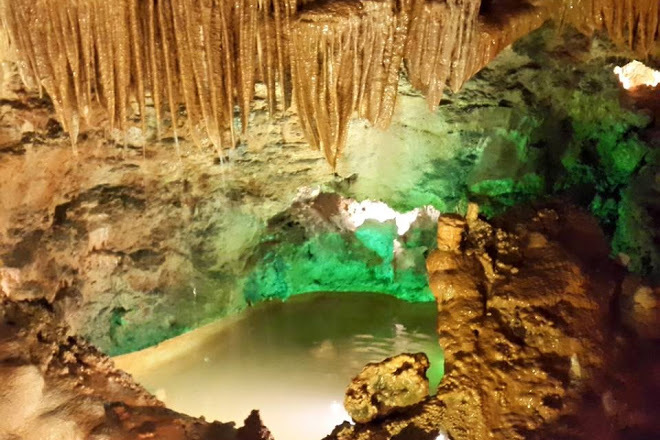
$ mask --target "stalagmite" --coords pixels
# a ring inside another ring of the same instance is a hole
[[[11,46],[21,57],[19,64],[22,77],[42,88],[52,99],[56,114],[75,146],[79,130],[100,125],[91,119],[94,107],[102,107],[108,120],[101,125],[125,133],[131,120],[138,115],[143,129],[148,129],[147,107],[153,105],[158,139],[170,130],[178,146],[179,134],[188,134],[197,144],[211,143],[222,158],[223,149],[237,144],[235,110],[239,113],[241,131],[246,132],[257,81],[265,84],[270,114],[288,107],[294,97],[302,126],[310,145],[321,149],[333,167],[346,141],[349,119],[358,116],[386,129],[393,113],[400,71],[405,66],[411,84],[426,94],[431,109],[440,103],[445,86],[454,91],[512,42],[554,17],[588,34],[604,28],[616,43],[626,45],[643,55],[658,53],[660,3],[656,0],[542,0],[494,2],[490,0],[148,0],[0,0],[0,19]],[[188,125],[186,132],[179,129],[180,121]]]

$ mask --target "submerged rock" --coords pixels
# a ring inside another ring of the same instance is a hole
[[[378,363],[367,364],[359,374],[353,379],[346,392],[344,403],[345,408],[354,421],[360,423],[365,423],[392,413],[398,410],[418,403],[428,397],[429,387],[426,372],[430,365],[427,357],[423,352],[413,354],[403,354],[388,358]]]

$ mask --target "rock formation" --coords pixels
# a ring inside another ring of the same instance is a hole
[[[506,439],[523,438],[526,431],[533,431],[558,419],[562,411],[570,411],[584,384],[604,366],[602,327],[606,306],[614,292],[615,282],[599,284],[597,290],[585,291],[584,286],[594,283],[583,270],[574,264],[561,248],[549,241],[543,223],[557,221],[558,213],[549,210],[540,212],[531,222],[540,226],[521,234],[495,229],[475,218],[467,218],[464,224],[439,220],[438,250],[430,255],[427,263],[431,287],[437,297],[440,342],[445,351],[446,373],[438,393],[439,397],[447,406],[445,426],[453,439],[486,438],[492,433]],[[462,241],[447,240],[446,236],[456,237],[463,233]],[[582,237],[586,245],[591,237]],[[451,234],[441,233],[449,228]]]
[[[53,100],[42,99],[14,83],[10,67],[3,65],[2,85],[12,82],[11,99],[0,90],[0,294],[18,301],[44,299],[34,305],[3,300],[2,356],[0,401],[22,411],[0,422],[4,432],[21,432],[28,422],[39,436],[49,426],[84,434],[95,423],[114,435],[148,436],[183,427],[196,435],[226,428],[168,412],[75,335],[91,337],[102,350],[142,347],[208,319],[238,311],[245,301],[243,285],[217,288],[223,280],[242,281],[264,256],[265,270],[252,272],[263,284],[282,281],[288,261],[304,261],[319,268],[329,249],[347,249],[337,233],[336,248],[317,241],[316,248],[306,245],[329,223],[321,210],[291,206],[298,188],[316,183],[356,198],[388,197],[409,209],[431,202],[449,213],[471,197],[502,199],[506,208],[543,193],[526,190],[521,174],[537,178],[537,162],[561,160],[603,180],[644,169],[635,187],[617,183],[584,204],[626,216],[621,234],[637,233],[622,259],[655,267],[653,213],[657,211],[657,178],[637,137],[646,122],[614,105],[619,91],[611,73],[616,55],[575,33],[541,51],[528,39],[456,94],[429,119],[411,110],[396,122],[398,147],[369,141],[369,155],[352,157],[351,179],[334,178],[315,153],[305,151],[302,133],[323,149],[330,163],[337,159],[349,119],[355,114],[387,126],[397,86],[407,111],[423,106],[409,83],[390,81],[402,65],[412,83],[436,106],[446,85],[455,89],[512,41],[556,14],[560,5],[589,13],[561,16],[587,34],[605,27],[615,40],[648,54],[657,48],[657,2],[464,2],[257,2],[171,1],[73,2],[69,9],[53,1],[0,0],[5,28],[0,33],[0,47],[6,48],[4,32],[10,29],[12,49],[20,48],[25,83],[36,79]],[[464,217],[444,215],[438,231],[438,250],[427,260],[440,313],[439,334],[447,352],[447,375],[438,396],[365,425],[340,427],[331,438],[430,438],[481,438],[492,431],[495,438],[583,438],[586,431],[607,438],[642,439],[660,431],[656,412],[658,289],[633,276],[624,279],[623,268],[608,259],[609,249],[594,220],[561,204],[531,214],[520,211],[489,224],[479,219],[473,206]],[[391,265],[423,264],[426,238],[412,235],[396,238],[417,251],[409,260],[395,256]],[[43,412],[42,402],[78,410],[73,425],[63,424]],[[625,164],[607,169],[581,161],[591,153],[599,154],[597,163],[624,156]],[[79,131],[77,156],[70,152],[54,113],[73,137]],[[54,335],[40,330],[62,318],[77,327]],[[271,249],[298,248],[302,260],[284,260]],[[195,149],[193,143],[214,145],[225,164],[215,164],[208,150]],[[360,247],[365,266],[390,263]],[[631,192],[642,194],[649,211],[632,206]],[[251,142],[251,149],[221,150],[240,139]],[[280,112],[292,102],[297,103],[299,118]],[[575,156],[562,156],[569,138]],[[279,118],[268,122],[267,111]]]
[[[235,148],[237,140],[234,107],[240,108],[240,130],[247,131],[257,81],[265,84],[270,112],[289,107],[291,88],[308,143],[322,150],[333,168],[345,143],[348,121],[356,114],[383,128],[390,124],[402,60],[412,84],[427,94],[431,109],[439,103],[446,83],[455,92],[502,49],[551,18],[571,24],[589,34],[604,27],[617,43],[627,44],[644,56],[657,51],[659,6],[656,0],[574,0],[528,1],[458,0],[378,0],[297,2],[293,0],[256,1],[185,0],[149,1],[125,0],[108,3],[101,0],[1,0],[0,17],[21,57],[20,67],[28,83],[47,92],[52,100],[59,119],[75,147],[80,131],[100,123],[111,133],[116,127],[126,140],[130,119],[137,118],[143,131],[150,125],[156,125],[156,137],[173,136],[176,142],[185,118],[186,132],[197,144],[211,144],[222,159],[224,147]],[[104,116],[95,115],[100,106]]]
[[[345,397],[344,406],[353,420],[359,423],[366,423],[404,409],[425,399],[428,395],[429,387],[426,372],[430,365],[427,357],[423,352],[413,354],[402,354],[384,360],[380,362],[367,364],[348,386]]]
[[[44,302],[14,302],[0,298],[0,435],[1,439],[41,440],[47,438],[68,439],[83,438],[99,440],[104,439],[129,439],[156,438],[164,440],[220,439],[255,440],[273,440],[268,431],[262,426],[258,413],[254,411],[246,420],[246,425],[236,430],[233,423],[210,422],[171,411],[123,372],[115,368],[109,358],[70,332],[66,325],[62,324]]]
[[[418,438],[489,439],[604,438],[642,438],[659,427],[644,415],[657,399],[635,387],[639,377],[622,364],[634,350],[648,350],[640,359],[640,370],[653,390],[658,385],[648,370],[653,363],[653,343],[626,338],[612,342],[611,302],[616,296],[623,272],[607,259],[607,246],[592,220],[582,213],[557,205],[524,215],[520,211],[491,225],[478,219],[473,205],[467,217],[444,216],[439,219],[438,247],[427,260],[431,287],[437,299],[439,340],[445,351],[445,373],[437,394],[403,413],[369,425],[341,425],[327,439],[413,439]],[[652,307],[650,291],[641,286],[637,291],[640,324],[647,322]],[[624,290],[635,290],[634,281],[624,282]]]

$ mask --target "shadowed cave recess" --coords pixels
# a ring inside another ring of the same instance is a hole
[[[656,0],[121,0],[0,0],[0,440],[83,439],[335,440],[648,439],[660,437],[659,299],[660,295],[660,3]]]

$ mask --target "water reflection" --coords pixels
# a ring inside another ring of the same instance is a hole
[[[403,352],[425,351],[431,361],[429,375],[431,389],[435,389],[442,375],[442,355],[435,332],[436,316],[435,303],[411,304],[384,295],[340,293],[318,293],[293,297],[288,302],[261,304],[247,311],[239,317],[206,327],[147,350],[116,358],[118,365],[129,372],[150,391],[156,393],[172,409],[211,420],[242,422],[253,408],[259,408],[263,419],[277,440],[310,440],[322,438],[347,417],[343,409],[343,394],[350,379],[367,363]]]

